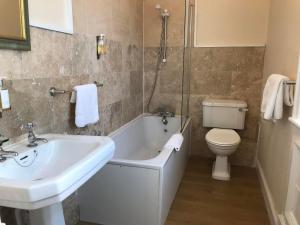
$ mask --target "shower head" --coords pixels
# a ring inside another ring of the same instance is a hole
[[[156,4],[155,8],[158,12],[159,10],[159,14],[160,13],[162,17],[169,17],[170,15],[169,11],[166,9],[162,10],[161,7],[161,5],[160,4]]]
[[[164,17],[169,17],[170,15],[169,11],[166,9],[165,9],[161,12],[161,16]]]

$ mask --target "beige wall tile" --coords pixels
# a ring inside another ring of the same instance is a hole
[[[161,29],[162,25],[162,21],[159,12],[155,8],[156,4],[160,4],[163,9],[168,9],[170,12],[168,27],[169,34],[168,35],[168,45],[171,47],[179,46],[183,46],[184,34],[184,28],[185,6],[185,0],[175,0],[177,1],[169,0],[144,0],[144,41],[145,47],[155,47],[159,46]]]

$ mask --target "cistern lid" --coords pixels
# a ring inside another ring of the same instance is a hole
[[[202,102],[203,106],[207,106],[224,107],[230,107],[245,108],[247,107],[247,103],[243,101],[239,100],[235,100],[217,99],[207,99]]]
[[[239,144],[241,140],[240,137],[236,131],[228,129],[221,129],[215,128],[211,130],[206,134],[206,141],[212,144],[218,145],[221,146],[226,146],[235,145]]]

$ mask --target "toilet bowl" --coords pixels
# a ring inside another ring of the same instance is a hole
[[[230,180],[230,165],[228,162],[228,156],[234,153],[237,149],[239,145],[241,140],[239,135],[233,130],[229,129],[222,129],[214,128],[207,133],[205,137],[206,140],[209,148],[216,156],[216,160],[214,163],[213,167],[212,176],[214,179],[221,180]]]
[[[241,138],[235,130],[244,130],[246,112],[248,111],[247,104],[246,102],[239,100],[217,99],[207,99],[202,102],[203,108],[203,126],[205,127],[212,128],[205,136],[206,141],[209,148],[216,156],[216,160],[213,167],[212,178],[220,180],[230,180],[230,166],[228,162],[228,156],[234,153],[237,149],[241,141]]]

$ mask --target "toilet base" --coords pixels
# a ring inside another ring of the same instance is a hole
[[[216,160],[213,165],[212,176],[213,179],[225,181],[229,181],[230,179],[230,165],[228,162],[228,157],[226,156],[218,156],[217,155]]]

